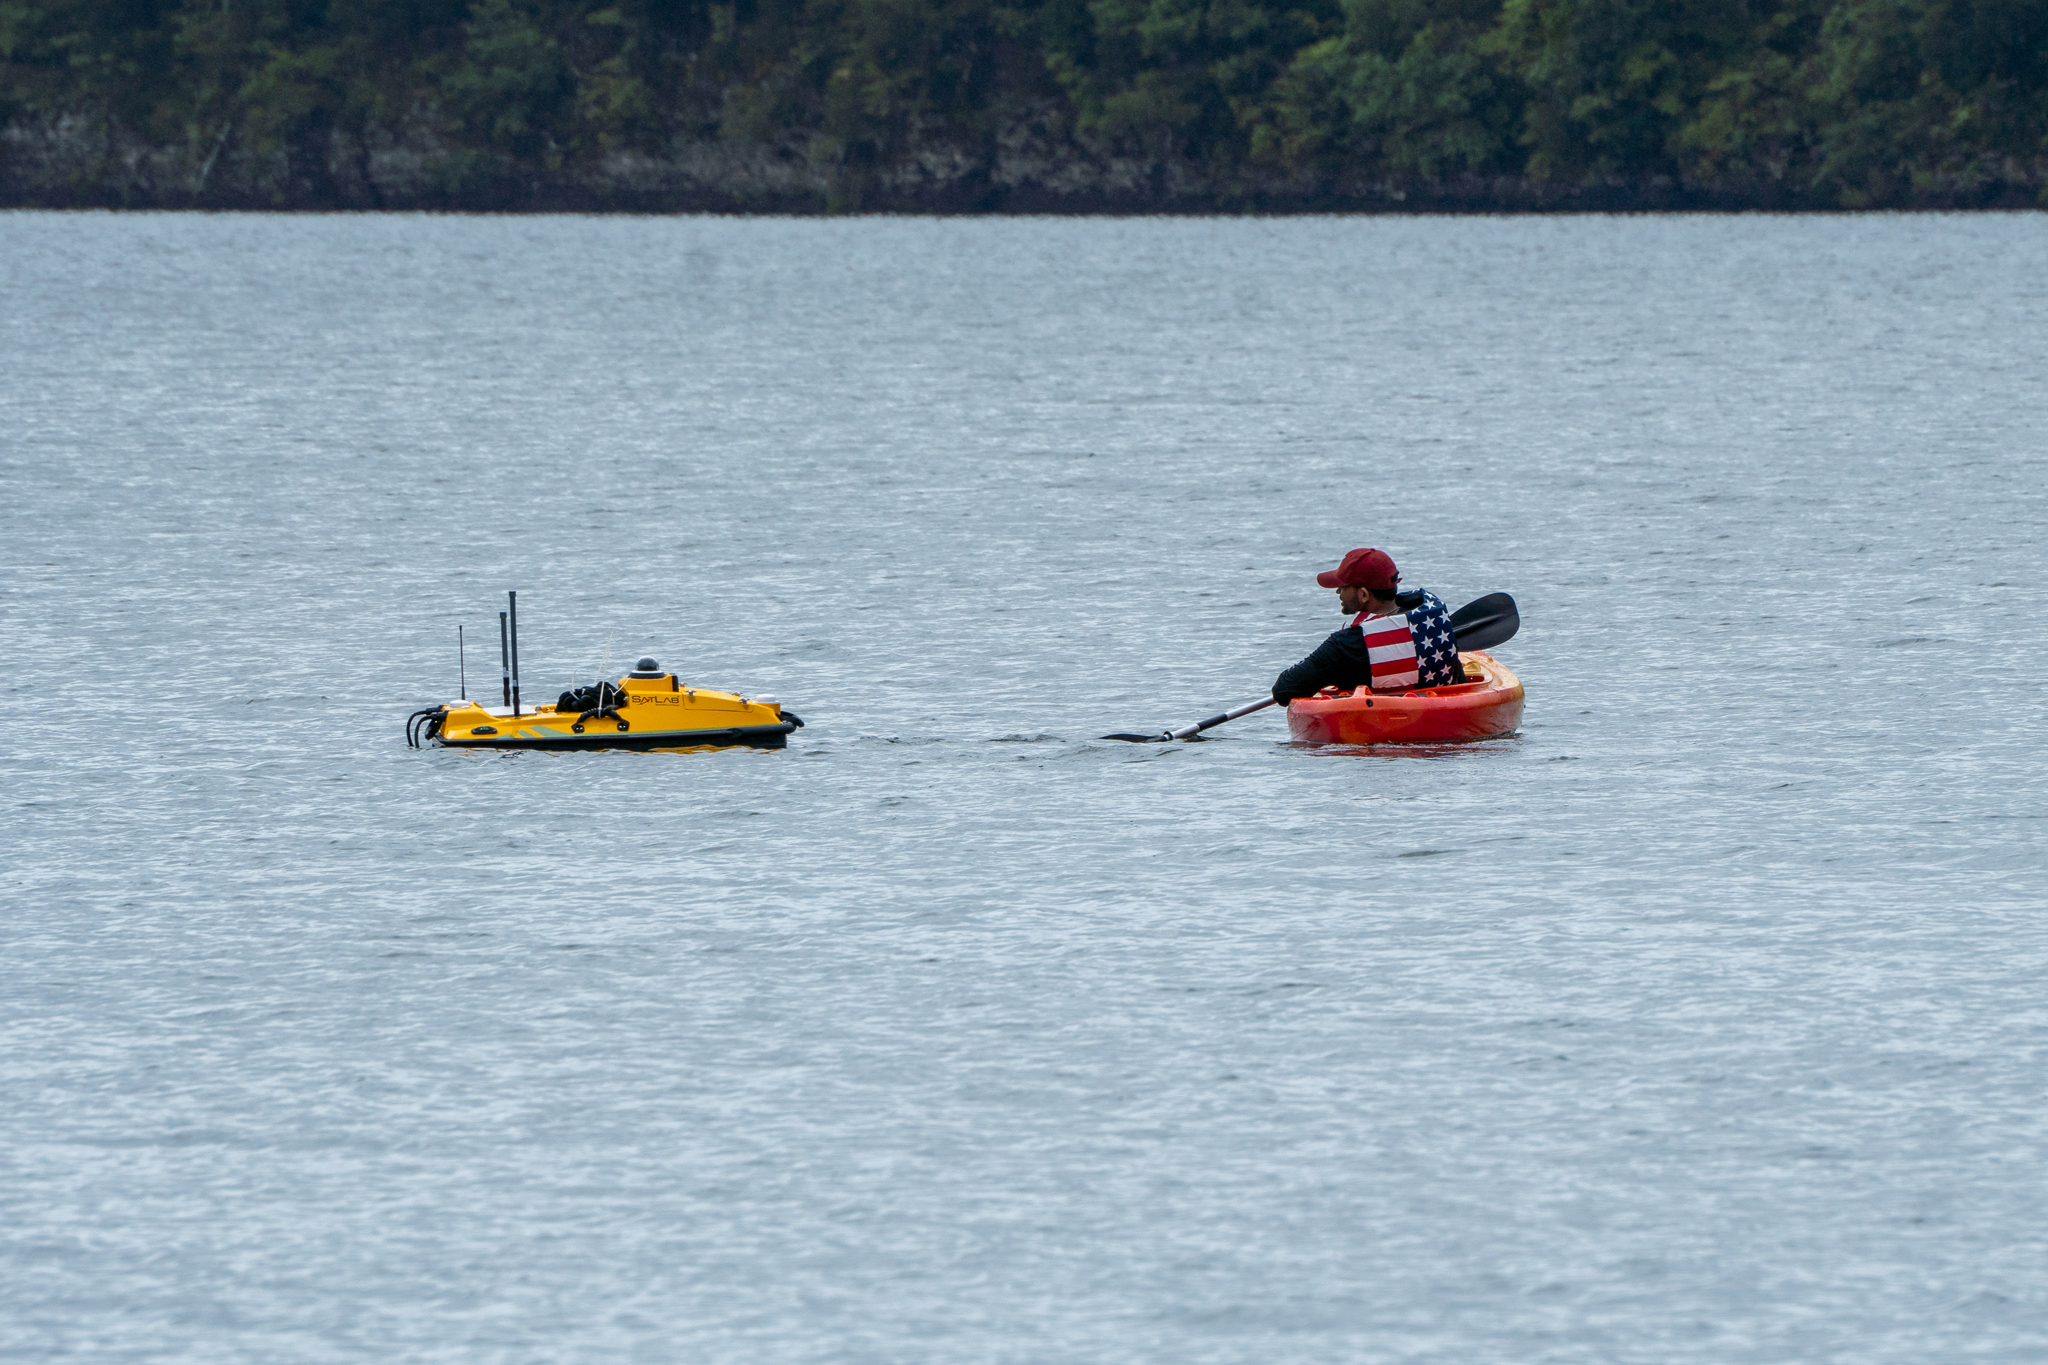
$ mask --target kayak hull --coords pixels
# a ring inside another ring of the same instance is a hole
[[[1375,693],[1364,687],[1354,692],[1295,699],[1288,707],[1289,730],[1294,741],[1313,744],[1368,745],[1399,743],[1443,743],[1490,739],[1513,733],[1522,720],[1524,688],[1513,672],[1484,652],[1472,651],[1460,655],[1469,682],[1454,686]]]

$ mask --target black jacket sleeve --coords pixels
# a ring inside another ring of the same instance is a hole
[[[1361,631],[1353,625],[1334,632],[1306,658],[1283,672],[1273,685],[1272,696],[1283,706],[1296,697],[1310,696],[1327,686],[1350,688],[1368,684],[1371,678],[1369,658]]]

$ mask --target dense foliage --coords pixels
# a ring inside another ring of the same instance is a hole
[[[627,151],[658,159],[687,141],[751,144],[833,170],[846,185],[931,147],[986,148],[1022,119],[1055,129],[1063,145],[1185,168],[1229,203],[1284,187],[1308,204],[1364,186],[1422,191],[1451,184],[1673,185],[1773,201],[1858,206],[2035,194],[2048,160],[2048,0],[731,0],[0,0],[0,125],[85,121],[182,152],[200,185],[219,154],[313,156],[343,133],[366,147],[377,130],[427,129],[437,177],[453,192],[514,168],[545,177]]]

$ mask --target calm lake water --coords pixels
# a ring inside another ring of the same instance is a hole
[[[2048,216],[990,221],[38,215],[0,214],[0,611],[16,737],[1,757],[0,1358],[110,1361],[1888,1363],[2040,1360],[2048,1350],[2048,775]],[[1501,589],[1520,599],[1523,633],[1497,651],[1529,688],[1518,737],[1422,753],[1295,748],[1271,711],[1174,747],[1100,743],[1250,700],[1340,622],[1312,576],[1354,545],[1379,545],[1452,605]],[[457,693],[456,626],[468,627],[471,694],[496,689],[495,611],[518,588],[529,697],[652,653],[697,684],[776,694],[810,722],[785,752],[561,755],[408,751],[404,715]]]

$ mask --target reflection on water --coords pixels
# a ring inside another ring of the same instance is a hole
[[[1474,759],[1497,754],[1517,743],[1520,735],[1513,734],[1481,740],[1450,742],[1418,742],[1384,741],[1367,745],[1339,744],[1318,744],[1295,740],[1290,747],[1322,756],[1339,757],[1377,757],[1404,761]]]

